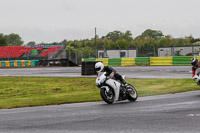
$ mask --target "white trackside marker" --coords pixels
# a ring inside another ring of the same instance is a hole
[[[188,114],[190,115],[186,115],[191,117],[200,116],[200,114]]]

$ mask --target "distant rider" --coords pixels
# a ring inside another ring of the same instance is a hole
[[[106,72],[106,74],[104,75],[109,76],[113,77],[113,75],[115,79],[120,80],[123,85],[126,86],[128,85],[122,77],[121,75],[116,72],[116,70],[109,66],[103,66],[105,65],[101,62],[97,62],[95,65],[95,69],[97,73],[100,72]]]
[[[197,57],[193,57],[191,60],[191,63],[193,67],[192,68],[192,75],[193,79],[197,82],[198,85],[200,85],[200,81],[197,77],[199,76],[195,75],[196,70],[199,68],[199,63],[198,59],[195,58]]]

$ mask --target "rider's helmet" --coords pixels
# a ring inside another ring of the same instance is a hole
[[[95,64],[95,68],[96,72],[101,72],[103,69],[104,68],[104,64],[102,62],[98,62]]]
[[[194,67],[198,66],[199,63],[198,58],[197,60],[194,56],[191,60],[191,63],[193,66]]]

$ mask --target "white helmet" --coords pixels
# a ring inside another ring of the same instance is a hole
[[[104,68],[104,64],[102,62],[98,62],[95,64],[95,68],[96,72],[101,72],[103,69]]]

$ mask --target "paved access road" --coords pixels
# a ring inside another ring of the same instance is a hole
[[[0,132],[5,133],[9,132],[14,133],[126,133],[147,133],[151,132],[154,133],[158,132],[185,133],[200,133],[200,91],[191,92],[165,95],[144,97],[138,99],[138,101],[131,103],[127,101],[117,103],[110,105],[103,102],[80,103],[38,107],[34,107],[11,109],[4,109],[0,110]]]
[[[117,71],[118,73],[123,74],[127,76],[127,78],[191,78],[191,66],[133,66],[131,67],[114,67]],[[4,69],[6,68],[0,69],[0,76],[25,76],[44,77],[95,77],[95,75],[91,76],[82,76],[81,73],[81,67],[48,67],[44,68],[14,68]]]

